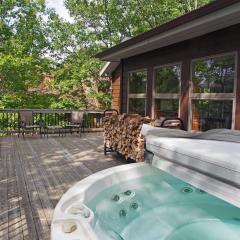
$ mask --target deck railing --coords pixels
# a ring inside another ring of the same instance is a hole
[[[0,109],[0,133],[8,134],[15,133],[19,131],[20,119],[19,115],[20,111],[27,110],[32,111],[33,115],[33,120],[34,124],[38,124],[41,122],[41,126],[57,125],[61,125],[63,126],[69,122],[71,117],[71,112],[77,110],[45,109]],[[78,110],[84,113],[84,126],[87,131],[102,130],[103,111],[93,110]]]

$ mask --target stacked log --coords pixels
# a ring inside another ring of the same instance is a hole
[[[146,117],[142,117],[138,115],[130,115],[124,114],[122,115],[116,115],[106,116],[103,121],[104,123],[104,142],[106,147],[123,155],[126,159],[130,159],[134,160],[138,162],[144,161],[144,139],[141,133],[141,130],[143,123],[149,123],[151,118]]]

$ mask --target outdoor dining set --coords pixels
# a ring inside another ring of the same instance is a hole
[[[25,134],[30,133],[32,136],[35,132],[39,133],[41,137],[44,136],[48,137],[50,133],[58,133],[59,136],[64,136],[68,133],[73,134],[71,133],[77,132],[80,137],[82,133],[85,133],[84,118],[84,112],[82,111],[71,111],[71,113],[65,114],[64,118],[62,118],[60,122],[58,117],[58,121],[55,120],[50,122],[43,118],[41,113],[38,120],[35,120],[33,111],[29,110],[22,110],[20,111],[19,112],[19,121],[18,138],[21,134],[22,135],[24,139]]]

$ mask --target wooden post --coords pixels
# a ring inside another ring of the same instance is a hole
[[[237,75],[236,96],[236,103],[235,120],[235,128],[236,130],[240,130],[240,51],[239,49],[237,56],[238,56],[237,59]]]
[[[153,67],[149,67],[147,70],[147,82],[146,99],[146,116],[153,117],[152,114],[152,108],[153,98],[152,94],[153,90]]]
[[[190,60],[186,60],[182,62],[181,82],[181,88],[180,107],[180,117],[183,121],[185,129],[186,130],[188,130],[190,126],[188,126],[188,121],[189,111],[191,111],[189,108],[189,91],[190,83],[191,75],[190,77],[191,72],[190,67],[191,69],[191,64]]]

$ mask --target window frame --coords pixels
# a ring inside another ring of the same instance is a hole
[[[132,70],[127,72],[127,112],[129,115],[129,99],[133,98],[136,99],[145,99],[145,103],[144,116],[146,116],[147,99],[147,95],[148,81],[148,69],[146,68],[139,68],[141,69]],[[140,72],[144,72],[142,71],[146,71],[146,75],[147,77],[146,82],[146,86],[145,93],[129,93],[130,85],[129,87],[130,81],[130,74],[133,73]]]
[[[219,54],[215,54],[202,57],[198,58],[191,59],[190,70],[189,94],[189,98],[188,107],[189,111],[188,112],[188,129],[191,131],[195,131],[192,129],[193,117],[193,113],[192,108],[193,106],[192,101],[195,100],[203,100],[216,101],[220,101],[231,100],[232,102],[232,120],[231,129],[234,129],[235,123],[236,100],[237,82],[238,68],[237,70],[238,62],[238,56],[237,51],[233,51],[231,52],[227,52]],[[206,60],[210,58],[223,57],[225,56],[232,56],[234,57],[235,65],[234,81],[233,82],[234,86],[233,87],[233,93],[194,93],[193,90],[193,63],[200,60]]]
[[[155,101],[156,99],[171,100],[178,100],[178,117],[180,116],[180,112],[181,94],[181,89],[182,83],[181,85],[182,75],[182,62],[171,62],[173,63],[169,63],[156,66],[153,67],[153,80],[152,97],[152,115],[154,118],[154,119],[156,118],[155,113]],[[156,70],[160,68],[165,67],[173,66],[175,65],[179,65],[180,67],[180,72],[179,89],[179,93],[156,93],[155,89],[156,75]]]

